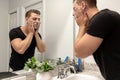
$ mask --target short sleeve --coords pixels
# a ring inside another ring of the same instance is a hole
[[[16,38],[19,38],[19,36],[16,30],[14,29],[12,29],[11,31],[10,29],[9,36],[10,41],[11,41]]]
[[[104,38],[108,36],[110,33],[111,35],[111,33],[113,30],[113,22],[115,22],[111,20],[113,20],[111,16],[106,12],[103,12],[96,14],[91,20],[88,26],[87,33],[93,36],[100,37],[100,38]]]
[[[37,34],[40,36],[41,40],[42,38],[42,37],[40,33]]]

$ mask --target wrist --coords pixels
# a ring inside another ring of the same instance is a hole
[[[86,26],[82,25],[81,25],[79,29],[80,30],[81,29],[86,30]]]
[[[78,35],[80,35],[80,36],[85,34],[86,32],[86,27],[85,26],[81,26],[79,29]]]
[[[35,37],[39,36],[39,33],[37,32],[35,32]]]
[[[29,35],[33,36],[35,34],[31,32],[27,35]]]

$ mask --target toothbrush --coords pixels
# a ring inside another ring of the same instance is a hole
[[[64,63],[66,63],[69,57],[67,55],[64,61]]]
[[[78,69],[80,72],[81,68],[81,60],[82,59],[78,58]]]

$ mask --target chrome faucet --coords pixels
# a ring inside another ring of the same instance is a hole
[[[64,69],[64,72],[65,76],[68,76],[68,72],[67,74],[68,71],[71,72],[70,70],[71,68],[74,74],[76,73],[75,67],[71,65],[70,65]]]
[[[58,71],[58,78],[62,79],[68,76],[68,71],[71,73],[70,69],[73,69],[71,70],[75,73],[74,74],[76,73],[75,67],[71,65],[65,65],[64,68],[60,68]]]
[[[76,73],[78,72],[82,72],[84,68],[84,60],[80,61],[82,60],[78,59],[78,63],[75,62],[75,59],[73,59],[73,61],[71,65],[73,65],[75,67]]]

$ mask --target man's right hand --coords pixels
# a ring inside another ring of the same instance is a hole
[[[84,14],[80,16],[76,18],[75,18],[77,23],[79,27],[83,27],[82,26],[86,27],[89,21],[87,14]]]
[[[28,31],[29,33],[33,33],[34,34],[35,33],[34,26],[33,22],[32,21],[28,27]]]

